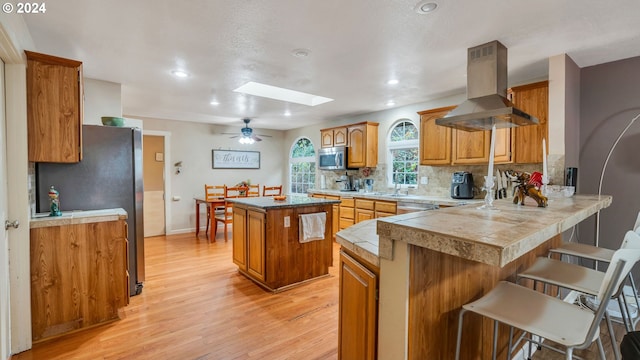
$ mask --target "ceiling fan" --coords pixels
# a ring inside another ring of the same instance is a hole
[[[239,142],[245,144],[251,144],[257,141],[262,141],[262,139],[253,133],[253,129],[248,126],[251,120],[250,118],[244,118],[243,121],[245,123],[245,127],[241,129],[241,134],[232,136],[229,138],[235,138],[240,137]],[[271,137],[270,135],[266,135],[260,134],[261,137]],[[229,134],[228,132],[224,134]]]

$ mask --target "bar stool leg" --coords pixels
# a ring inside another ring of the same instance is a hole
[[[615,360],[619,360],[620,358],[617,349],[618,346],[615,337],[612,322],[609,314],[608,311],[605,311],[605,318],[607,326],[609,333],[610,339],[614,353],[614,358]]]
[[[496,360],[497,356],[497,350],[498,330],[498,321],[494,319],[493,343],[492,350],[492,360]]]
[[[455,360],[459,360],[460,357],[461,343],[462,332],[463,318],[466,311],[465,309],[461,309],[460,311],[458,324],[457,337],[456,347]]]
[[[606,359],[602,342],[600,337],[598,337],[596,341],[598,346],[599,353],[601,360],[606,360]],[[617,353],[614,347],[614,353]]]
[[[511,360],[512,358],[512,350],[513,338],[514,328],[512,325],[510,328],[508,344],[507,355],[507,360]]]
[[[635,331],[635,329],[637,322],[640,318],[640,303],[638,300],[638,295],[637,288],[634,281],[632,273],[630,272],[628,278],[629,276],[629,280],[633,293],[633,295],[635,302],[637,312],[637,316],[635,321],[629,316],[630,321],[631,323],[632,331]],[[624,296],[624,291],[623,294]]]

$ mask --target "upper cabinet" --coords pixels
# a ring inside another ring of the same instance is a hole
[[[378,155],[378,123],[365,122],[363,123],[349,125],[347,128],[348,141],[347,156],[347,167],[352,168],[377,167]]]
[[[489,162],[490,147],[491,131],[480,131],[470,132],[454,129],[452,132],[452,164],[484,164]],[[511,129],[508,128],[496,129],[494,160],[495,163],[507,163],[511,162]]]
[[[450,111],[456,107],[454,106],[446,107],[418,112],[420,116],[420,165],[447,165],[451,164],[451,146],[452,128],[441,126],[436,125],[435,121],[445,115]]]
[[[456,106],[451,106],[418,112],[420,119],[420,165],[427,165],[486,164],[489,158],[491,131],[484,131],[468,132],[454,129],[447,127],[436,125],[436,119],[443,117]],[[495,163],[505,163],[511,161],[511,129],[497,129],[496,134],[496,141],[494,159]]]
[[[28,159],[32,162],[76,163],[82,159],[83,90],[82,63],[78,61],[66,59],[48,55],[25,51],[27,58],[27,108],[28,130]]]
[[[548,81],[535,83],[511,88],[508,92],[508,96],[517,108],[533,116],[537,117],[539,121],[539,125],[517,127],[513,129],[513,150],[516,163],[538,163],[542,162],[542,138],[548,139]]]
[[[339,128],[334,128],[321,130],[321,147],[323,148],[327,147],[342,146],[347,146],[347,127],[341,127]]]
[[[378,157],[378,123],[368,122],[362,122],[345,126],[325,129],[321,129],[321,148],[340,146],[347,146],[347,168],[377,167]]]

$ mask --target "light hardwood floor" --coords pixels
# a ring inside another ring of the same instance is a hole
[[[145,238],[145,249],[147,278],[141,295],[132,297],[130,305],[125,308],[122,319],[105,325],[36,344],[33,349],[13,356],[12,360],[69,359],[152,359],[156,360],[173,359],[302,359],[337,359],[338,329],[338,266],[330,267],[330,276],[278,294],[269,294],[238,273],[231,259],[231,241],[225,243],[223,235],[220,231],[215,243],[208,243],[203,232],[198,239],[192,234]],[[536,352],[533,358],[547,360],[565,358],[548,350]],[[601,326],[602,338],[607,351],[607,359],[613,359],[605,326]],[[588,359],[597,359],[594,344],[591,349],[576,353]],[[621,340],[624,333],[622,326],[616,324],[617,339]],[[334,266],[338,263],[338,245],[334,243]]]
[[[330,276],[278,294],[268,293],[240,274],[231,259],[231,241],[225,243],[223,235],[220,231],[215,242],[209,243],[202,232],[199,239],[192,234],[145,238],[146,279],[142,293],[131,298],[131,302],[125,309],[122,319],[108,324],[34,345],[33,349],[13,356],[13,360],[34,359],[230,359],[337,359],[338,331],[338,267],[330,267]],[[338,245],[334,245],[336,265]]]

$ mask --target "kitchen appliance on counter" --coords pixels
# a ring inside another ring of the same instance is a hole
[[[354,179],[353,181],[353,176],[345,174],[345,175],[340,176],[340,178],[335,182],[340,183],[340,191],[356,191],[353,189]]]
[[[473,190],[474,186],[472,174],[468,172],[454,172],[452,177],[451,188],[451,192],[450,196],[454,199],[471,199],[474,197]]]
[[[133,296],[141,293],[145,277],[144,260],[143,195],[142,140],[141,130],[126,127],[83,125],[83,158],[81,162],[72,164],[50,163],[36,163],[36,205],[38,213],[48,211],[49,202],[48,193],[50,186],[54,185],[60,194],[60,206],[63,211],[78,210],[96,210],[110,208],[122,208],[127,212],[130,292]]]
[[[318,168],[321,170],[342,170],[346,169],[347,162],[346,159],[347,154],[346,147],[332,147],[330,148],[320,148],[318,151]]]
[[[365,192],[369,193],[373,192],[373,187],[374,179],[366,179],[364,180],[365,188]]]

